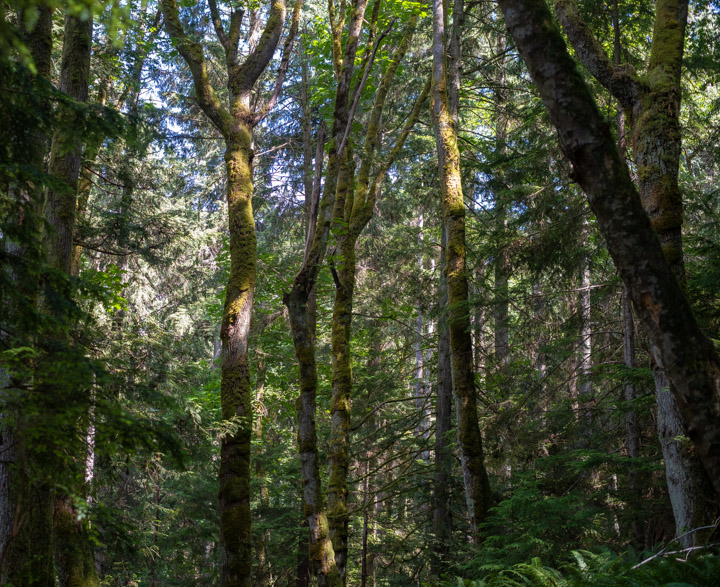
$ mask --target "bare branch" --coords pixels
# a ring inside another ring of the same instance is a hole
[[[371,55],[366,64],[362,79],[356,88],[354,95],[352,104],[349,112],[348,119],[340,145],[338,149],[338,159],[341,159],[346,145],[360,98],[365,86],[377,52],[382,41],[392,28],[397,19],[393,18],[387,28],[379,36],[374,45]]]
[[[216,0],[208,0],[208,4],[210,9],[212,22],[218,38],[225,51],[226,57],[230,51],[229,40],[224,28],[220,16]]]
[[[274,0],[264,29],[257,46],[247,57],[240,67],[235,71],[230,72],[231,77],[230,84],[232,90],[236,96],[242,96],[250,92],[272,58],[279,42],[286,14],[286,0]]]
[[[624,108],[631,109],[637,101],[640,91],[640,83],[632,65],[614,65],[609,57],[586,23],[582,20],[574,0],[557,0],[555,4],[555,12],[563,27],[579,59],[596,79],[619,101]]]
[[[284,46],[280,65],[278,69],[275,86],[272,95],[255,116],[255,125],[259,122],[271,111],[280,95],[289,64],[290,57],[292,52],[299,25],[300,15],[304,0],[297,0],[293,12],[290,29]]]
[[[165,17],[165,25],[169,35],[191,71],[196,97],[199,105],[219,131],[226,136],[231,123],[229,112],[223,108],[210,82],[208,74],[202,46],[188,37],[184,30],[179,16],[179,12],[176,0],[162,0],[162,7]]]

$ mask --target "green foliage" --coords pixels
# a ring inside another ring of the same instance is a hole
[[[490,572],[481,579],[464,579],[444,580],[442,587],[518,587],[523,586],[546,587],[611,586],[646,587],[697,587],[714,585],[720,577],[720,556],[714,552],[685,553],[640,560],[635,553],[629,552],[621,557],[609,551],[592,552],[585,550],[573,550],[569,561],[556,567],[544,565],[538,556],[530,561]]]

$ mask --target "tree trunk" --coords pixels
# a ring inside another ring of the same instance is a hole
[[[632,513],[630,527],[632,542],[635,548],[644,548],[644,536],[642,520],[637,514],[642,502],[642,489],[636,464],[632,461],[640,456],[640,437],[636,413],[633,403],[636,397],[635,387],[633,381],[628,381],[624,388],[624,399],[626,403],[626,414],[625,418],[627,453],[631,460],[628,475],[631,496],[629,505]],[[634,326],[631,303],[627,289],[623,284],[622,293],[623,333],[623,354],[625,367],[629,369],[635,369],[635,349]]]
[[[657,1],[652,46],[646,74],[640,79],[633,70],[619,66],[619,28],[615,26],[616,62],[613,66],[578,15],[575,5],[569,0],[562,0],[558,5],[558,13],[576,49],[591,71],[620,101],[630,121],[640,196],[670,266],[683,288],[685,279],[682,248],[682,198],[678,184],[679,157],[681,149],[681,136],[679,118],[681,94],[680,90],[683,52],[688,6],[687,0],[661,0]],[[694,505],[692,501],[709,504],[713,497],[708,493],[709,486],[692,454],[676,444],[683,428],[674,394],[661,386],[672,385],[663,372],[655,376],[659,434],[675,434],[660,437],[666,468],[666,476],[676,521],[677,534],[685,533],[690,527],[711,523],[715,517],[712,508]],[[688,535],[682,539],[688,545],[694,544],[696,535]],[[656,360],[653,370],[662,371],[664,367]],[[694,523],[683,525],[689,517]],[[689,490],[678,483],[689,484]]]
[[[63,188],[49,191],[46,201],[45,215],[49,226],[46,242],[48,261],[53,268],[70,276],[72,266],[77,200],[78,182],[81,163],[82,144],[78,139],[77,132],[58,132],[54,138],[50,161],[50,173],[63,182]],[[80,520],[71,495],[59,493],[54,499],[54,538],[58,576],[61,587],[81,587],[99,585],[99,580],[95,568],[93,555],[84,521]],[[92,44],[92,19],[67,15],[65,19],[65,29],[61,69],[60,90],[79,102],[87,102]],[[76,459],[71,465],[79,470],[76,478],[84,479],[85,459]],[[82,398],[89,408],[90,403],[89,390],[86,390]],[[79,445],[73,454],[84,454]]]
[[[593,399],[593,388],[591,379],[592,365],[592,338],[591,315],[591,293],[590,252],[586,248],[586,256],[583,262],[579,300],[581,324],[580,339],[579,377],[580,381],[579,390],[579,404],[580,412],[579,416],[580,430],[580,436],[585,447],[589,447],[590,438],[593,433],[593,414],[594,410]],[[584,229],[587,233],[587,225]],[[585,239],[587,245],[589,239]]]
[[[433,526],[434,536],[432,568],[434,574],[439,577],[447,568],[452,530],[452,523],[449,488],[451,476],[452,453],[449,446],[450,441],[449,434],[451,427],[452,397],[452,380],[449,331],[447,320],[447,277],[443,271],[440,276],[439,297],[437,362],[438,366],[437,379],[435,435],[435,463],[433,506]],[[446,231],[443,224],[442,230],[441,257],[440,262],[442,267],[445,267]]]
[[[357,236],[344,224],[337,224],[340,231],[338,238],[338,267],[333,269],[335,284],[335,298],[333,308],[331,341],[332,371],[331,428],[328,455],[328,513],[330,533],[338,569],[345,585],[347,559],[349,519],[347,510],[349,459],[349,438],[352,380],[350,347],[353,297],[356,271],[355,248]],[[334,220],[340,221],[344,218],[345,202],[354,196],[354,164],[348,147],[346,151],[346,161],[340,171],[335,201]]]
[[[273,92],[263,105],[253,109],[251,99],[255,87],[277,49],[285,20],[286,4],[284,0],[271,3],[264,29],[251,17],[250,31],[246,40],[250,52],[241,63],[238,59],[241,24],[245,8],[234,6],[231,11],[229,33],[225,28],[215,2],[210,2],[209,6],[217,38],[224,52],[228,81],[228,106],[222,105],[208,75],[203,46],[185,33],[176,0],[163,0],[161,4],[165,19],[165,26],[192,74],[195,97],[203,112],[224,136],[230,244],[230,273],[226,289],[221,330],[221,404],[223,421],[233,426],[222,439],[220,452],[219,499],[222,559],[221,584],[226,587],[249,586],[252,580],[252,517],[250,507],[251,443],[253,419],[248,349],[248,341],[256,278],[256,237],[252,206],[253,186],[252,173],[253,129],[274,106],[281,91],[299,21],[302,0],[297,0]]]
[[[224,555],[222,578],[222,585],[249,585],[252,571],[252,538],[250,502],[250,454],[253,419],[251,387],[248,354],[248,340],[256,276],[256,240],[251,198],[253,193],[252,172],[252,137],[250,128],[241,126],[236,135],[227,137],[225,156],[230,237],[230,274],[227,282],[221,330],[222,351],[221,358],[221,400],[223,420],[234,424],[237,428],[222,438],[219,483],[221,538]]]
[[[448,105],[445,53],[444,8],[442,0],[433,0],[433,45],[434,119],[440,176],[444,225],[447,231],[446,263],[443,269],[447,275],[448,289],[448,318],[450,334],[453,390],[458,410],[458,435],[469,519],[474,540],[479,540],[479,525],[485,518],[489,505],[489,484],[483,460],[482,441],[478,421],[474,382],[472,344],[468,303],[468,286],[465,255],[465,210],[461,184],[459,153],[457,143],[457,129]]]
[[[39,486],[31,493],[27,454],[28,450],[22,404],[27,398],[21,397],[19,403],[6,389],[18,385],[13,380],[13,374],[0,369],[0,398],[2,413],[10,403],[12,410],[0,414],[0,583],[24,585],[31,576],[48,583],[53,580],[52,533],[52,499],[45,486]],[[52,27],[53,9],[48,5],[38,6],[37,19],[32,30],[23,29],[23,38],[32,57],[37,80],[48,81],[51,75],[53,42]],[[26,192],[10,194],[17,200],[17,210],[14,217],[6,220],[26,234],[36,236],[41,233],[42,190],[31,183]],[[19,153],[28,168],[39,174],[43,171],[48,150],[47,138],[41,129],[28,129],[32,137],[28,152]],[[13,300],[0,299],[0,335],[4,338],[13,331],[19,338],[27,335],[20,329],[22,309]],[[13,242],[4,234],[1,241],[4,254],[26,261],[31,245],[36,260],[40,248],[29,242]],[[20,276],[10,269],[9,282],[23,288],[23,281],[30,283],[23,292],[26,302],[34,306],[38,296],[39,285],[36,277]],[[19,9],[17,21],[22,28],[26,25],[25,12]],[[20,344],[34,344],[23,339]],[[1,189],[11,191],[5,183]]]
[[[680,111],[680,78],[688,5],[687,0],[659,0],[656,4],[656,15],[652,49],[646,80],[649,85],[634,108],[632,133],[637,169],[640,197],[662,246],[665,257],[680,283],[684,286],[685,278],[682,243],[683,204],[678,182],[679,159],[681,150]],[[676,536],[686,534],[690,529],[712,523],[715,517],[701,469],[690,449],[679,440],[685,433],[680,413],[667,376],[661,367],[653,365],[657,405],[658,433],[665,463],[667,484],[676,524]],[[690,534],[680,539],[685,548],[696,545],[697,534]]]

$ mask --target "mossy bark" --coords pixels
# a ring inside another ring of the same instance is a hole
[[[60,587],[100,587],[100,582],[95,569],[95,562],[84,521],[78,520],[77,512],[70,496],[59,496],[55,498],[54,509],[55,548],[59,582]]]
[[[452,396],[452,382],[450,344],[447,313],[447,279],[443,271],[440,277],[440,282],[438,303],[440,310],[438,318],[437,376],[436,399],[434,480],[433,501],[433,528],[434,536],[432,566],[433,573],[439,577],[447,568],[450,552],[452,529],[452,518],[450,508],[450,486],[452,455],[449,434],[451,428]],[[445,266],[446,232],[443,226],[441,238],[441,267]]]
[[[230,272],[226,288],[221,334],[222,347],[221,362],[221,403],[223,420],[230,422],[233,430],[223,438],[221,446],[221,460],[218,492],[221,518],[221,537],[224,553],[222,585],[250,585],[252,566],[252,538],[250,500],[250,449],[253,423],[252,400],[248,353],[248,340],[256,276],[256,240],[252,204],[253,185],[252,178],[252,135],[250,127],[237,124],[234,133],[227,136],[225,156],[230,244]]]
[[[648,69],[643,79],[643,90],[634,110],[632,134],[640,197],[663,249],[664,255],[681,284],[685,283],[682,239],[683,205],[678,180],[679,163],[681,148],[680,114],[682,61],[688,6],[687,0],[658,0]],[[656,364],[654,370],[655,387],[658,411],[658,433],[665,463],[666,477],[676,524],[676,535],[686,534],[688,530],[713,523],[716,508],[710,507],[711,495],[708,483],[698,461],[689,446],[680,439],[685,433],[679,410],[666,375],[661,366]],[[680,539],[684,547],[693,547],[700,536],[689,534]]]
[[[52,493],[44,475],[37,476],[37,467],[32,471],[33,445],[27,441],[27,423],[22,409],[14,409],[12,414],[1,414],[0,423],[0,583],[19,585],[51,585],[55,582],[52,546]],[[33,30],[23,29],[23,39],[31,54],[39,86],[42,94],[51,75],[53,40],[53,9],[49,6],[39,6]],[[17,208],[13,218],[5,219],[24,232],[41,238],[42,190],[33,185],[19,193],[13,193],[5,183],[1,188],[17,199]],[[47,136],[39,129],[28,129],[30,133],[29,148],[22,155],[27,169],[42,170],[49,148]],[[0,321],[3,337],[12,332],[21,333],[21,309],[3,298],[0,302]],[[26,299],[35,304],[38,298],[39,284],[36,278],[20,278],[10,271],[10,282],[21,288]],[[1,245],[6,254],[22,258],[28,254],[26,243],[14,242],[4,235]],[[9,399],[7,387],[13,387],[12,374],[0,369],[0,391],[3,403]],[[19,25],[24,27],[26,22],[22,9],[18,14]]]
[[[387,96],[400,63],[408,50],[417,24],[417,16],[412,16],[401,40],[380,82],[366,128],[360,167],[356,175],[350,147],[346,147],[338,178],[333,214],[333,229],[337,243],[337,268],[333,267],[335,290],[331,337],[332,367],[331,432],[329,449],[328,516],[335,557],[344,585],[346,578],[349,520],[347,506],[348,491],[350,414],[352,389],[351,344],[352,313],[356,267],[355,249],[359,237],[374,213],[375,203],[389,168],[397,156],[418,116],[427,93],[425,88],[418,98],[399,136],[389,154],[371,176],[381,129],[381,119]]]
[[[299,366],[300,395],[296,403],[298,418],[298,450],[301,458],[303,514],[307,521],[310,533],[310,539],[308,555],[312,566],[312,572],[317,573],[318,584],[322,587],[339,587],[342,583],[335,561],[335,556],[330,538],[327,515],[324,507],[321,487],[317,444],[316,421],[317,370],[314,337],[314,319],[308,311],[308,298],[310,292],[295,286],[285,300],[289,313],[295,351]]]
[[[460,157],[457,141],[457,129],[448,105],[447,90],[444,20],[445,21],[443,0],[433,0],[433,67],[434,101],[433,110],[441,189],[443,220],[447,234],[446,261],[444,269],[448,285],[448,322],[450,334],[450,349],[452,369],[453,391],[457,408],[458,437],[469,521],[474,539],[479,541],[479,526],[485,518],[489,505],[489,486],[484,460],[481,435],[478,420],[473,367],[472,344],[468,303],[468,288],[465,241],[465,208],[461,184]]]
[[[337,85],[330,141],[328,147],[328,162],[322,194],[317,201],[315,192],[320,190],[319,171],[322,167],[322,160],[316,160],[316,180],[311,189],[309,167],[306,160],[306,199],[317,205],[317,209],[309,210],[304,261],[284,301],[288,308],[295,352],[299,367],[300,395],[296,403],[298,418],[298,443],[302,466],[303,514],[308,523],[310,539],[309,558],[319,585],[335,587],[342,585],[343,581],[330,535],[330,524],[323,499],[319,468],[316,427],[317,366],[314,336],[315,330],[314,296],[317,277],[326,252],[337,191],[340,155],[338,150],[348,123],[350,86],[366,2],[356,1],[348,30],[344,61],[339,57],[342,47],[341,40],[344,15],[335,17],[333,3],[329,4],[333,31]],[[318,146],[317,159],[322,158],[322,152]],[[306,158],[310,152],[306,147]]]
[[[499,0],[508,27],[525,62],[559,136],[561,148],[573,165],[573,176],[585,191],[611,255],[636,309],[649,334],[654,356],[667,375],[687,431],[718,496],[720,489],[720,358],[694,318],[689,304],[648,218],[625,164],[620,156],[608,126],[570,56],[544,0]]]

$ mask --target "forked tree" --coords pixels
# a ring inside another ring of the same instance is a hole
[[[281,37],[286,15],[286,0],[277,0],[270,5],[266,23],[261,33],[259,8],[250,11],[248,28],[244,26],[245,8],[230,2],[227,18],[215,0],[207,0],[217,39],[224,51],[226,80],[228,93],[227,103],[222,103],[210,77],[202,43],[185,31],[176,0],[163,0],[162,4],[167,31],[191,72],[197,101],[201,109],[222,135],[225,145],[226,196],[228,205],[230,269],[226,290],[221,329],[221,398],[222,418],[232,430],[222,438],[219,483],[219,498],[222,556],[221,581],[223,585],[250,585],[252,576],[252,540],[250,500],[250,453],[253,422],[252,404],[253,392],[251,385],[248,355],[248,342],[256,277],[256,237],[252,206],[253,186],[252,168],[253,150],[253,129],[272,109],[280,94],[299,20],[302,0],[297,0],[272,95],[261,106],[255,106],[252,99],[258,81],[272,59]],[[241,46],[249,50],[241,59]]]

